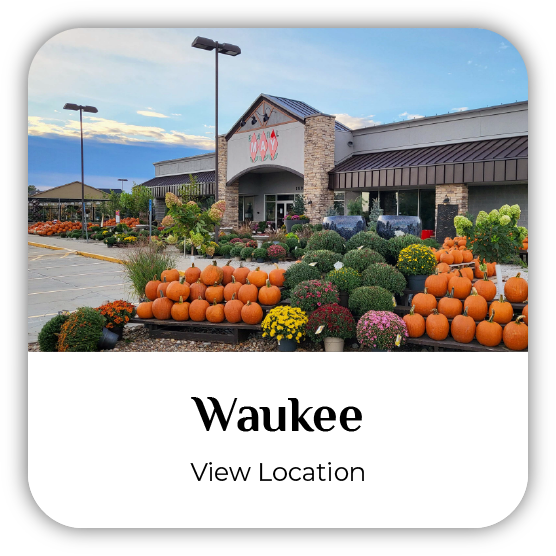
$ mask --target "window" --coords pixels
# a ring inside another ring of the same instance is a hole
[[[381,191],[379,199],[380,199],[380,206],[383,210],[383,215],[397,215],[397,192],[393,191]]]
[[[267,222],[275,223],[276,217],[276,195],[265,195],[265,217]]]
[[[422,189],[418,191],[420,195],[419,204],[419,209],[423,230],[435,230],[435,189]]]
[[[345,193],[343,192],[335,192],[334,195],[334,205],[333,205],[335,210],[338,215],[344,215],[345,213]]]
[[[238,221],[241,222],[245,220],[250,220],[251,222],[254,218],[254,196],[240,196],[238,202]]]
[[[405,216],[418,216],[419,210],[419,190],[403,190],[398,192],[398,214]]]

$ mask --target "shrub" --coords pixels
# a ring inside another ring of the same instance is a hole
[[[265,231],[266,227],[266,221],[261,221],[257,223],[257,228],[256,228],[259,233],[263,233]]]
[[[431,248],[438,249],[440,248],[440,244],[436,239],[432,238],[428,238],[424,240],[423,239],[423,244]]]
[[[387,259],[390,263],[394,265],[397,263],[399,255],[402,250],[410,245],[418,244],[422,244],[423,241],[419,238],[410,234],[406,234],[402,236],[397,236],[388,240],[388,254]]]
[[[103,241],[105,244],[110,245],[114,245],[116,242],[117,241],[115,237],[113,236],[107,236]]]
[[[288,291],[290,291],[301,282],[320,278],[320,271],[315,267],[310,266],[303,261],[293,264],[287,269],[284,275],[285,279],[284,284],[285,291],[283,291],[282,297],[286,299]]]
[[[114,229],[114,232],[119,233],[128,231],[130,228],[129,226],[123,223],[119,223],[121,224],[117,224]]]
[[[266,259],[267,255],[267,250],[263,248],[256,248],[258,249],[254,249],[252,256],[257,259]]]
[[[431,275],[435,270],[437,262],[434,254],[431,249],[423,245],[410,245],[402,250],[399,255],[397,267],[405,276],[422,275]]]
[[[308,240],[305,238],[300,238],[299,241],[299,246],[303,249],[305,249],[307,246]]]
[[[295,224],[291,227],[291,231],[294,233],[301,232],[303,229],[303,225],[301,224]]]
[[[227,257],[231,256],[231,252],[233,248],[233,245],[229,243],[225,243],[220,245],[220,252],[222,256]]]
[[[333,283],[337,287],[340,292],[346,292],[350,293],[355,289],[362,285],[362,279],[360,273],[352,268],[344,266],[341,269],[333,270],[327,274],[326,279]]]
[[[294,250],[299,244],[299,243],[298,239],[294,237],[289,237],[291,238],[286,238],[285,242],[288,247],[290,253],[294,251]]]
[[[315,310],[319,307],[330,304],[339,302],[339,297],[337,288],[330,282],[318,280],[310,280],[299,283],[291,292],[291,306],[299,308],[308,313]]]
[[[360,232],[351,237],[346,243],[346,252],[356,249],[362,246],[366,248],[369,248],[381,254],[385,259],[388,255],[388,241],[371,231],[367,231],[363,232]]]
[[[357,339],[363,348],[389,350],[404,344],[408,335],[407,328],[404,321],[397,315],[391,312],[383,311],[369,311],[363,315],[357,324]]]
[[[267,249],[274,244],[270,241],[267,241],[262,243],[262,248]]]
[[[243,244],[242,239],[236,236],[236,237],[230,239],[230,242],[232,245]]]
[[[235,257],[241,257],[241,253],[244,248],[242,243],[238,243],[240,244],[234,244],[231,250],[230,255],[230,256]]]
[[[283,247],[286,252],[286,254],[289,254],[290,250],[289,246],[284,242],[280,242],[276,245]]]
[[[337,262],[342,261],[342,255],[338,253],[327,250],[318,250],[314,251],[310,250],[306,250],[303,258],[304,262],[308,264],[316,262],[316,266],[321,273],[327,273],[334,269],[334,264]]]
[[[59,314],[51,319],[44,325],[39,333],[38,338],[39,347],[41,352],[54,352],[58,351],[58,335],[60,334],[62,326],[67,320],[69,318],[69,314]]]
[[[370,265],[380,262],[385,262],[384,257],[378,253],[368,248],[358,249],[349,251],[344,255],[343,260],[344,265],[352,268],[361,273]]]
[[[394,305],[393,294],[387,290],[378,286],[362,286],[353,291],[349,298],[348,304],[349,308],[356,316],[360,316],[370,310],[379,311],[391,311]]]
[[[102,230],[101,227],[97,226],[92,226],[89,230],[90,232],[94,232],[94,233],[98,232]]]
[[[272,259],[279,259],[281,260],[285,258],[287,253],[285,248],[280,245],[276,245],[272,244],[267,250],[267,256]]]
[[[58,351],[63,352],[88,352],[97,351],[97,345],[102,333],[105,322],[105,318],[97,311],[90,307],[81,307],[75,312],[69,315],[68,319],[63,323],[59,337],[58,347]]]
[[[240,238],[245,239],[251,240],[252,238],[252,237],[251,233],[244,233],[239,235]]]
[[[256,249],[258,246],[258,242],[255,240],[248,240],[245,244],[246,247]]]
[[[327,337],[333,337],[346,339],[355,337],[356,331],[356,324],[351,312],[346,308],[333,303],[319,308],[309,314],[306,330],[307,336],[314,342],[322,342]],[[321,325],[325,327],[318,335],[316,332]]]
[[[309,239],[307,245],[308,250],[315,251],[325,250],[340,253],[344,253],[344,240],[337,232],[330,230],[325,230],[323,231],[319,231],[313,234]]]
[[[313,230],[316,232],[322,231],[323,229],[323,225],[321,224],[315,224],[317,225],[313,225]]]
[[[242,249],[240,254],[241,258],[246,259],[252,257],[254,250],[252,247],[245,247]]]
[[[406,287],[406,280],[402,273],[400,272],[394,267],[385,263],[376,263],[371,265],[362,272],[362,284],[365,286],[379,286],[397,295],[401,295]]]
[[[62,232],[60,235],[61,238],[65,238],[67,237],[67,233],[66,232]]]
[[[293,256],[297,259],[300,259],[304,256],[305,252],[306,251],[302,248],[298,247],[294,250]]]

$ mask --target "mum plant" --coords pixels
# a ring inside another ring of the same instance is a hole
[[[408,335],[407,328],[404,321],[397,315],[391,312],[385,311],[373,311],[366,312],[357,323],[357,339],[363,348],[370,349],[391,350],[404,344]]]
[[[61,327],[58,343],[58,351],[63,352],[90,352],[97,351],[97,345],[100,338],[106,321],[105,317],[96,310],[90,307],[81,307],[71,314]]]
[[[376,263],[371,265],[362,272],[362,284],[365,286],[379,286],[397,295],[401,295],[406,287],[407,283],[403,274],[395,268],[385,263]]]
[[[268,246],[267,252],[267,256],[271,259],[277,259],[281,260],[285,258],[287,253],[285,248],[280,245],[273,245],[275,244]]]
[[[288,291],[290,291],[301,282],[309,280],[315,280],[320,278],[320,271],[315,267],[313,267],[302,261],[289,267],[284,274],[285,279],[284,284],[285,291],[283,291],[283,298],[287,295]]]
[[[95,309],[97,311],[106,319],[105,327],[109,329],[125,326],[135,314],[135,306],[127,301],[122,300],[118,300],[113,302],[109,302]]]
[[[314,233],[308,240],[307,245],[307,249],[312,251],[323,250],[332,251],[338,253],[343,253],[345,248],[344,241],[342,237],[336,232],[332,230],[322,230]]]
[[[354,290],[362,285],[362,279],[361,274],[352,268],[345,266],[337,270],[333,270],[327,274],[326,279],[328,280],[336,286],[340,292],[346,292],[350,293]]]
[[[61,313],[49,320],[42,328],[38,336],[39,347],[41,352],[54,352],[58,351],[58,337],[61,331],[62,325],[69,319],[69,314]]]
[[[435,270],[437,262],[434,254],[430,248],[424,245],[411,245],[401,250],[398,260],[397,267],[404,276],[427,275],[433,274]]]
[[[267,255],[267,250],[263,248],[257,248],[253,250],[252,256],[257,259],[266,259]]]
[[[370,310],[379,311],[392,311],[394,304],[393,293],[379,286],[363,286],[355,289],[349,297],[348,304],[349,308],[356,316],[360,316]]]
[[[320,307],[326,305],[339,302],[339,297],[337,287],[330,282],[318,280],[310,280],[299,283],[291,292],[291,303],[292,307],[298,307],[308,313],[315,310]]]
[[[371,249],[366,248],[362,248],[349,251],[344,255],[343,260],[344,265],[352,268],[361,273],[370,265],[380,262],[385,262],[383,256]]]
[[[305,312],[299,308],[287,306],[277,306],[269,311],[261,325],[263,332],[263,337],[269,337],[274,338],[279,341],[283,339],[293,339],[298,343],[305,334],[305,328],[308,320]]]
[[[315,263],[321,273],[327,273],[334,269],[334,264],[341,261],[343,257],[339,253],[327,250],[305,250],[303,261],[308,264]]]
[[[396,236],[388,240],[387,239],[388,249],[388,254],[386,258],[388,262],[392,264],[396,264],[398,260],[400,254],[403,249],[411,245],[422,244],[423,240],[411,234],[405,234],[401,236]]]
[[[327,337],[332,337],[346,339],[355,337],[356,329],[355,321],[351,313],[348,309],[337,304],[330,304],[319,308],[309,314],[306,329],[308,337],[314,342],[322,342]],[[317,332],[322,325],[322,328],[318,334]]]
[[[359,232],[350,238],[346,243],[346,251],[350,251],[358,248],[362,246],[373,250],[379,253],[386,258],[388,254],[388,240],[381,237],[375,232],[369,231],[362,231],[364,232]]]

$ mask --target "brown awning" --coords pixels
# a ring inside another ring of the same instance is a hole
[[[528,136],[521,136],[510,138],[469,142],[355,155],[337,165],[330,173],[329,189],[335,190],[376,187],[436,185],[454,183],[477,183],[527,180],[528,144]]]

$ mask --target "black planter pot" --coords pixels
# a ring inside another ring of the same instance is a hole
[[[343,307],[348,308],[349,293],[345,291],[340,291],[339,294],[339,305]]]
[[[278,344],[278,351],[281,352],[295,352],[297,348],[297,343],[294,339],[282,339]]]
[[[293,225],[298,224],[304,225],[309,223],[309,219],[300,219],[290,220],[286,219],[285,221],[286,229],[287,233],[290,233]]]
[[[422,225],[421,218],[417,216],[385,215],[378,217],[376,229],[378,235],[385,239],[390,239],[395,237],[395,231],[400,231],[406,234],[411,234],[421,239]]]
[[[264,259],[259,257],[259,258],[256,259],[256,262],[259,263],[264,263]]]
[[[118,336],[118,340],[121,340],[123,336],[123,334],[124,326],[115,326],[110,329],[110,330]]]
[[[323,218],[323,229],[335,231],[346,240],[350,239],[354,235],[366,229],[366,219],[362,216],[328,216]]]
[[[112,244],[107,244],[108,249],[109,248],[113,248],[115,246]]]
[[[417,275],[413,276],[408,276],[407,279],[408,285],[408,289],[418,291],[423,291],[425,287],[425,282],[428,275]]]
[[[273,263],[278,263],[278,259],[276,258],[272,258],[269,260]]]
[[[118,340],[118,335],[115,333],[104,327],[100,338],[98,342],[97,347],[101,350],[110,350],[115,347]]]

